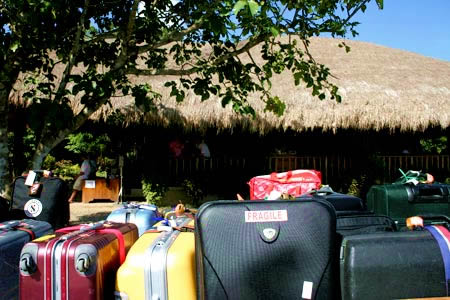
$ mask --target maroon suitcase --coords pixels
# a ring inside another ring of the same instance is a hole
[[[64,228],[57,231],[55,235],[50,235],[26,244],[22,250],[19,264],[20,270],[20,276],[19,287],[20,299],[28,300],[72,299],[113,299],[116,272],[125,258],[126,253],[138,237],[138,230],[135,224],[127,223],[100,222],[90,225],[82,225]]]

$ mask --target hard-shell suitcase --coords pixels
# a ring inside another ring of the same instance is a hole
[[[123,207],[115,210],[110,213],[107,218],[108,221],[123,223],[131,223],[135,224],[138,228],[139,236],[152,227],[156,223],[160,220],[158,209],[155,205],[147,204],[140,204],[128,203],[123,205]]]
[[[46,236],[25,245],[22,251],[20,259],[20,299],[27,300],[34,299],[114,299],[114,290],[115,276],[118,268],[125,259],[126,254],[138,237],[138,231],[136,225],[130,223],[126,224],[109,222],[100,222],[94,224],[69,227],[58,230],[55,235]]]
[[[411,183],[402,184],[398,183],[394,184],[375,185],[370,188],[367,195],[367,208],[375,213],[389,216],[403,226],[406,219],[408,217],[420,214],[439,214],[450,215],[450,185],[446,184],[419,184],[415,185]]]
[[[353,235],[345,237],[342,243],[340,259],[340,272],[342,299],[374,299],[378,300],[449,296],[448,284],[450,283],[450,257],[448,245],[450,234],[444,226],[428,226],[422,231],[408,231]]]
[[[201,206],[196,217],[196,240],[197,282],[198,299],[334,299],[338,271],[334,269],[337,258],[335,245],[336,227],[335,211],[330,203],[320,200],[315,201],[305,200],[278,201],[216,201],[207,203]]]
[[[336,211],[361,211],[365,210],[365,206],[362,199],[353,195],[338,193],[329,188],[317,190],[313,190],[309,192],[298,197],[299,200],[307,199],[311,199],[315,200],[320,199],[328,201],[332,204]]]
[[[63,180],[57,177],[40,177],[37,182],[40,186],[34,195],[30,193],[30,187],[24,184],[27,177],[21,176],[14,179],[11,207],[11,214],[15,219],[30,218],[50,223],[54,229],[63,227],[68,225],[70,215],[69,211],[68,194],[69,191],[67,183]]]
[[[46,222],[27,219],[23,220],[16,220],[0,223],[0,299],[17,299],[19,295],[19,260],[22,247],[29,241],[46,234],[50,234],[53,230],[50,224]]]
[[[116,299],[125,299],[129,300],[138,299],[147,300],[157,299],[164,300],[171,299],[196,300],[196,292],[195,253],[195,242],[193,228],[194,224],[194,220],[189,218],[181,217],[173,220],[177,229],[173,229],[169,226],[160,227],[161,223],[158,223],[154,230],[148,231],[142,235],[130,250],[124,263],[118,270],[116,282]]]

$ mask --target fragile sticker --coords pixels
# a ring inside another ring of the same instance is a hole
[[[245,223],[262,222],[281,222],[288,221],[288,219],[287,210],[266,210],[262,211],[245,211]]]

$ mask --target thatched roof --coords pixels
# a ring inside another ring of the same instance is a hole
[[[295,87],[291,72],[285,72],[273,79],[272,94],[280,97],[287,105],[285,113],[282,117],[277,117],[271,113],[263,113],[263,104],[257,94],[247,99],[256,107],[258,116],[255,120],[237,115],[230,107],[222,108],[220,100],[215,97],[203,102],[191,91],[187,91],[187,96],[183,103],[176,103],[175,99],[169,97],[170,90],[164,87],[164,82],[177,78],[165,77],[142,77],[133,80],[139,82],[149,82],[155,90],[162,92],[163,97],[158,113],[144,113],[133,105],[130,98],[112,99],[113,107],[105,106],[100,113],[95,115],[96,119],[103,118],[118,108],[125,115],[127,124],[140,122],[152,125],[172,126],[174,124],[182,125],[187,129],[203,129],[214,126],[217,130],[240,127],[263,134],[273,129],[291,129],[299,132],[312,129],[321,129],[325,131],[350,128],[365,130],[380,130],[384,129],[406,131],[422,131],[431,127],[449,128],[450,124],[450,63],[409,52],[376,45],[370,43],[346,40],[351,49],[349,53],[336,45],[343,40],[328,38],[311,38],[310,52],[318,62],[327,65],[335,77],[331,80],[339,86],[343,101],[339,104],[332,100],[321,101],[317,98],[311,96],[311,92],[302,85]],[[251,50],[254,57],[259,53],[260,47]],[[241,58],[246,60],[246,54]]]

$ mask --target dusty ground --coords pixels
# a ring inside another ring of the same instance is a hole
[[[115,209],[121,207],[121,204],[117,204],[113,202],[97,202],[85,203],[75,202],[70,204],[70,224],[88,223],[103,220],[107,217],[110,212]]]

